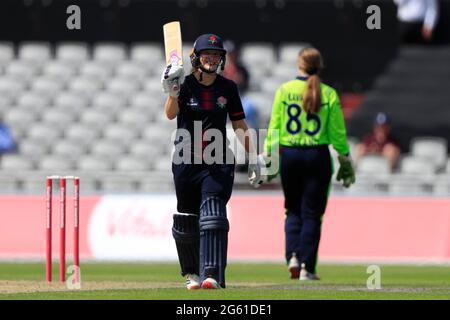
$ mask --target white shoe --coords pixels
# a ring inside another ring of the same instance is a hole
[[[293,253],[291,259],[289,260],[288,269],[291,275],[291,279],[299,279],[300,269],[299,263],[295,253]]]
[[[201,287],[204,289],[219,289],[221,288],[217,281],[215,279],[211,278],[206,278],[202,283]]]
[[[198,275],[194,274],[187,274],[186,279],[186,287],[189,291],[190,290],[200,289],[200,280]]]
[[[320,280],[320,278],[315,274],[308,272],[305,267],[305,266],[304,262],[301,266],[301,268],[299,278],[300,281],[315,280]]]

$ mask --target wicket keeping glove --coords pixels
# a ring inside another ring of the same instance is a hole
[[[336,178],[338,182],[342,180],[343,186],[346,188],[350,187],[351,184],[355,183],[355,173],[350,155],[345,156],[339,155],[338,158],[340,165]]]
[[[248,177],[250,185],[251,185],[255,188],[259,188],[259,187],[266,179],[266,177],[261,174],[261,168],[266,165],[265,164],[263,155],[261,154],[256,157],[256,163],[250,163],[248,166]]]
[[[180,91],[181,84],[184,82],[185,77],[184,70],[182,66],[174,65],[169,64],[164,71],[162,75],[161,81],[163,92],[168,93],[171,97],[178,98]]]
[[[277,167],[272,167],[272,165],[276,165],[272,162],[274,159],[275,158],[267,156],[267,154],[264,154],[263,157],[265,164],[267,175],[265,182],[270,182],[278,176],[280,170],[279,169],[279,158],[278,156],[277,163]]]

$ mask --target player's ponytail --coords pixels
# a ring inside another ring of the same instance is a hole
[[[317,49],[310,47],[301,50],[298,57],[298,66],[300,70],[308,74],[307,87],[306,91],[303,96],[303,108],[306,112],[311,113],[316,113],[320,110],[321,104],[321,92],[320,85],[321,81],[318,73],[322,70],[323,66],[323,62],[321,54]]]

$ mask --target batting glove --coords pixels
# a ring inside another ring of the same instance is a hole
[[[257,155],[256,162],[257,163],[252,164],[251,162],[248,166],[248,177],[250,185],[254,187],[255,188],[259,188],[260,185],[267,180],[267,177],[261,174],[261,168],[266,166],[263,155],[262,154],[258,156]]]
[[[338,158],[340,165],[336,178],[338,182],[342,180],[343,185],[345,188],[349,188],[351,184],[355,183],[355,173],[350,155],[346,156],[339,155]]]
[[[171,65],[171,64],[167,66],[162,75],[161,81],[163,92],[168,93],[171,97],[178,98],[180,91],[180,85],[184,82],[185,76],[183,67],[176,65]]]

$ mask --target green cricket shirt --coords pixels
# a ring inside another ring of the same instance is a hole
[[[298,77],[297,78],[282,84],[276,92],[272,108],[272,112],[265,143],[265,151],[269,156],[274,145],[278,143],[282,146],[288,146],[292,147],[326,145],[332,144],[335,150],[341,155],[345,155],[349,153],[349,146],[347,140],[345,123],[339,98],[335,90],[329,86],[321,83],[321,98],[322,104],[319,113],[309,113],[305,112],[302,106],[303,96],[307,88],[306,78]],[[274,134],[273,130],[279,130],[279,138]]]

